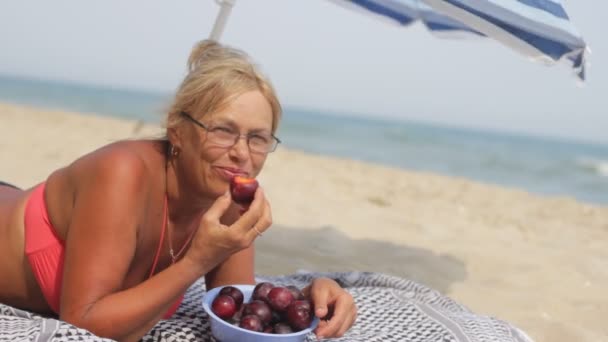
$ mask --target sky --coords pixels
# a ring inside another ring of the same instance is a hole
[[[533,62],[490,39],[445,40],[433,36],[420,24],[404,28],[340,7],[327,0],[237,0],[221,39],[223,43],[246,50],[271,79],[284,106],[351,114],[395,118],[465,127],[608,143],[608,41],[602,21],[608,11],[608,2],[593,0],[563,1],[568,14],[592,50],[587,82],[581,87],[566,65],[546,66]],[[219,9],[214,0],[108,0],[102,1],[56,0],[52,1],[4,1],[0,3],[0,73],[31,78],[71,81],[112,87],[169,92],[173,92],[185,74],[186,61],[193,44],[209,36]]]

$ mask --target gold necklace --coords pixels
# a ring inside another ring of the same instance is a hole
[[[169,253],[171,257],[173,265],[176,262],[179,257],[186,249],[186,248],[192,239],[197,229],[193,229],[189,236],[176,255],[172,246],[172,244],[171,229],[169,229],[169,225],[167,221],[168,242],[169,246]]]

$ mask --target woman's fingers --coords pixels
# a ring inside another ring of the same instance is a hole
[[[262,235],[270,227],[272,223],[272,219],[270,211],[270,206],[267,200],[265,200],[264,212],[259,219],[246,233],[246,240],[252,242],[256,238]]]
[[[357,314],[357,310],[352,295],[346,291],[340,288],[338,284],[328,279],[314,279],[310,287],[310,296],[314,304],[315,314],[321,320],[315,332],[318,337],[337,337],[341,336],[352,326]]]
[[[242,235],[249,244],[258,236],[263,234],[268,229],[272,223],[272,219],[270,206],[264,195],[263,189],[260,187],[256,192],[253,201],[245,213],[232,226],[237,233]]]
[[[208,223],[219,223],[220,219],[228,209],[231,204],[231,199],[230,194],[227,192],[222,195],[223,196],[218,197],[212,205],[205,213],[202,218],[202,220]]]
[[[267,229],[272,225],[272,213],[270,204],[268,200],[266,198],[265,201],[264,213],[262,217],[264,224],[265,224],[268,226],[264,228]]]
[[[333,303],[333,313],[326,326],[322,326],[324,328],[318,331],[318,335],[327,337],[332,336],[337,336],[343,326],[348,323],[347,319],[349,318],[350,314],[351,307],[345,297],[349,296],[339,295],[336,299],[335,303]]]
[[[260,186],[256,191],[254,199],[246,211],[241,216],[231,227],[244,233],[248,231],[259,219],[263,213],[265,199],[264,197],[263,190]]]
[[[256,228],[262,233],[266,231],[271,225],[272,223],[272,219],[271,208],[269,203],[268,200],[264,199],[264,205],[263,214],[255,225]]]
[[[328,335],[326,332],[329,321],[326,321],[322,319],[321,318],[317,326],[317,327],[314,332],[319,340],[320,339],[327,337],[329,337],[332,335]]]
[[[345,319],[337,333],[336,336],[341,336],[345,334],[355,322],[357,318],[357,312],[354,308],[348,313],[348,317]]]
[[[232,204],[232,198],[228,192],[218,197],[209,209],[201,216],[200,226],[192,245],[194,247],[192,253],[197,260],[201,258],[205,255],[229,255],[250,246],[255,238],[265,232],[271,224],[272,220],[271,218],[270,207],[262,189],[258,188],[255,194],[254,199],[246,213],[241,216],[229,227],[221,223],[221,219]]]
[[[320,291],[313,287],[311,293],[311,298],[314,305],[314,315],[321,319],[325,317],[329,313],[328,308],[329,293],[326,290]]]
[[[356,308],[354,305],[354,301],[353,303],[347,311],[347,315],[344,320],[341,327],[337,331],[335,336],[339,337],[344,335],[354,323],[356,319],[357,313]]]

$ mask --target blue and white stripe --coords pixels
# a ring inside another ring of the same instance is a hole
[[[568,61],[580,79],[585,78],[585,55],[587,51],[586,43],[569,20],[560,0],[329,0],[358,11],[374,15],[400,25],[409,25],[417,21],[424,23],[431,32],[441,34],[441,36],[452,36],[456,33],[471,33],[492,38],[534,60],[550,63],[561,61]]]

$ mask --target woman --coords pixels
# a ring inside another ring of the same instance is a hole
[[[254,283],[254,240],[271,226],[271,210],[262,188],[258,188],[253,201],[246,210],[235,205],[228,192],[230,179],[237,175],[256,177],[262,169],[268,153],[274,150],[279,141],[274,135],[280,118],[281,108],[273,89],[241,51],[222,46],[215,42],[203,41],[194,48],[189,59],[189,72],[180,86],[166,117],[166,139],[121,141],[103,147],[52,173],[45,182],[25,191],[0,184],[0,233],[4,238],[0,239],[0,302],[20,308],[44,314],[56,314],[61,319],[101,336],[123,341],[137,341],[162,318],[170,316],[177,308],[185,291],[200,277],[204,275],[207,288],[236,283]],[[324,318],[316,331],[318,336],[327,337],[340,336],[355,322],[356,310],[352,297],[332,280],[321,278],[313,281],[306,289],[314,303],[316,316]]]

